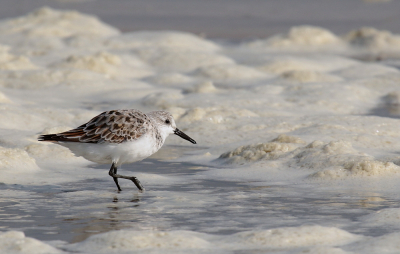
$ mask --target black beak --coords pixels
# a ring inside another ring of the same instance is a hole
[[[197,144],[196,141],[191,138],[183,132],[181,131],[177,128],[176,128],[174,132],[174,134],[175,134],[184,139],[189,141],[194,144]]]

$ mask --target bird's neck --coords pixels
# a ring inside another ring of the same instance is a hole
[[[155,128],[154,131],[153,135],[154,135],[155,140],[155,144],[157,148],[157,149],[162,148],[160,147],[164,144],[166,137],[169,135],[166,135],[161,131],[157,128]]]

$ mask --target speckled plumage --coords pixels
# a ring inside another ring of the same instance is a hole
[[[150,118],[145,114],[137,110],[132,109],[130,110],[113,110],[104,112],[93,118],[88,122],[74,129],[64,132],[56,134],[44,135],[42,137],[48,136],[49,140],[44,140],[46,141],[82,142],[83,143],[100,143],[104,142],[115,143],[121,143],[126,141],[130,141],[138,139],[146,133],[152,128],[152,124]]]
[[[116,175],[117,168],[124,163],[130,163],[144,159],[156,152],[161,148],[169,134],[173,133],[195,144],[196,142],[178,129],[172,116],[169,112],[163,111],[154,111],[146,114],[134,109],[127,110],[116,110],[106,111],[93,118],[88,122],[74,129],[64,132],[56,134],[39,135],[39,141],[43,141],[54,142],[70,149],[75,155],[80,156],[97,163],[113,163],[109,173],[114,179],[120,191],[117,178],[124,178],[132,180],[138,187],[141,191],[142,187],[137,179],[133,177],[127,177]]]

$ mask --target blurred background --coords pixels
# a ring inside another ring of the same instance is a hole
[[[370,26],[382,30],[389,30],[395,33],[400,33],[400,1],[376,0],[243,0],[95,0],[0,0],[0,19],[10,18],[22,15],[42,6],[48,6],[58,9],[71,9],[98,16],[103,21],[125,32],[139,30],[178,30],[198,34],[210,38],[226,38],[232,40],[242,40],[267,37],[277,33],[286,31],[292,26],[305,24],[324,27],[337,34],[342,34],[361,27]]]

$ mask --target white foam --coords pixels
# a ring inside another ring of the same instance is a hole
[[[243,64],[249,66],[253,66],[270,73],[280,74],[287,71],[298,70],[304,70],[325,72],[329,72],[342,69],[345,69],[351,66],[355,66],[360,64],[359,61],[339,55],[329,54],[325,54],[317,52],[307,52],[305,53],[297,52],[293,54],[286,52],[277,53],[275,52],[260,54],[260,52],[255,50],[241,47],[234,48],[230,54],[237,63]]]
[[[399,72],[396,68],[371,63],[369,64],[361,64],[356,66],[352,66],[338,71],[334,73],[341,76],[341,77],[355,79],[366,79],[366,78],[380,75],[391,74],[398,74]]]
[[[0,250],[2,253],[13,254],[22,254],[26,253],[33,254],[50,254],[55,253],[53,254],[64,253],[51,246],[33,238],[26,237],[23,232],[17,231],[9,231],[7,232],[0,233]]]
[[[184,95],[179,91],[169,91],[167,92],[163,92],[153,93],[147,96],[142,99],[142,103],[146,106],[157,106],[157,107],[165,109],[170,107],[179,106],[177,103],[178,100],[184,98]]]
[[[3,176],[16,173],[27,172],[33,172],[39,170],[35,160],[29,156],[27,152],[21,149],[15,148],[8,148],[0,147],[0,155],[1,159],[0,166],[0,170],[3,171]]]
[[[26,70],[37,69],[38,67],[34,64],[32,63],[28,57],[24,56],[16,56],[10,53],[9,52],[10,47],[2,45],[0,45],[0,70]]]
[[[400,250],[400,244],[398,240],[400,236],[400,233],[396,232],[396,233],[387,234],[379,237],[366,239],[365,240],[350,246],[349,250],[352,251],[359,253],[364,253],[369,254],[378,253],[384,251],[387,253],[398,253]]]
[[[10,103],[12,102],[4,93],[0,92],[0,103]]]
[[[1,80],[0,83],[1,86],[10,88],[27,89],[37,89],[64,84],[73,86],[74,85],[81,85],[87,83],[93,84],[95,82],[100,83],[99,79],[100,80],[105,79],[104,75],[97,73],[83,70],[75,69],[41,69],[37,70],[18,72],[6,72],[0,73]]]
[[[242,245],[254,248],[255,247],[286,249],[305,246],[331,246],[347,244],[360,239],[360,237],[343,230],[333,227],[311,226],[301,226],[299,227],[292,227],[271,229],[269,230],[245,232],[238,233],[228,240],[228,243],[234,245]]]
[[[65,248],[72,251],[83,250],[91,252],[104,253],[123,253],[134,250],[157,250],[165,253],[169,253],[174,251],[185,250],[190,253],[194,250],[207,250],[214,253],[219,250],[242,250],[257,249],[261,250],[276,249],[282,250],[303,247],[311,247],[314,251],[311,253],[318,253],[318,250],[333,250],[327,253],[342,253],[337,249],[328,247],[338,246],[348,244],[363,238],[334,227],[308,226],[295,227],[278,228],[267,230],[241,232],[234,235],[216,236],[188,231],[171,231],[167,232],[159,231],[132,231],[126,230],[114,231],[93,236],[80,243],[72,244]]]
[[[335,35],[330,31],[323,28],[312,26],[297,26],[291,28],[286,34],[282,34],[274,36],[263,41],[257,41],[250,44],[250,46],[255,47],[265,46],[274,47],[282,47],[305,46],[312,47],[319,46],[323,46],[335,44],[340,44],[341,40]]]
[[[127,33],[121,36],[115,37],[108,39],[105,43],[108,47],[116,49],[124,49],[153,48],[172,48],[179,49],[184,51],[188,50],[210,52],[214,52],[219,50],[220,48],[218,45],[208,40],[199,37],[193,34],[175,31],[139,31],[141,32]]]
[[[73,111],[63,110],[53,108],[53,109],[41,107],[33,107],[28,110],[23,105],[7,104],[3,104],[0,108],[1,115],[0,118],[0,127],[5,129],[9,129],[23,131],[35,131],[39,132],[48,127],[50,127],[49,124],[58,125],[66,125],[71,123],[71,121],[81,117],[86,120],[90,119],[84,112],[82,115],[76,114]]]
[[[192,71],[198,68],[202,67],[225,64],[232,64],[235,62],[228,57],[221,54],[210,52],[198,50],[192,50],[176,48],[141,48],[133,51],[139,58],[148,64],[157,68],[163,71],[174,71],[185,72]]]
[[[296,82],[305,83],[314,83],[318,82],[322,83],[329,82],[339,82],[343,80],[340,77],[319,72],[311,71],[289,71],[282,73],[282,77],[287,80]]]
[[[214,93],[218,91],[218,89],[214,86],[213,82],[209,81],[204,81],[206,82],[201,82],[190,88],[186,90],[186,92],[193,93]]]
[[[181,73],[171,72],[173,73],[162,73],[158,75],[150,77],[145,81],[147,81],[151,83],[154,83],[164,85],[170,85],[183,84],[192,83],[194,79],[192,77],[185,75]]]
[[[400,35],[394,34],[389,31],[382,30],[378,30],[374,28],[370,27],[364,27],[350,32],[343,38],[347,41],[352,45],[358,47],[363,47],[374,50],[385,50],[383,51],[392,50],[398,50],[400,43]]]
[[[56,69],[59,68],[66,68],[87,70],[107,75],[107,77],[121,78],[125,78],[129,77],[138,78],[144,77],[149,75],[152,73],[144,63],[137,59],[130,57],[131,58],[125,57],[123,58],[105,51],[101,51],[92,55],[81,56],[77,55],[72,55],[58,63],[55,63],[51,66]]]
[[[212,108],[194,108],[186,112],[179,120],[183,122],[188,122],[207,121],[215,124],[219,124],[224,123],[243,117],[257,117],[258,115],[253,112],[249,110],[243,109],[239,109],[235,110],[224,108],[210,107]]]
[[[269,159],[277,159],[280,155],[284,154],[289,151],[291,151],[297,148],[297,146],[292,144],[284,144],[273,142],[266,143],[244,146],[242,146],[232,151],[225,153],[220,156],[221,159],[228,159],[228,163],[239,163]]]
[[[65,160],[65,162],[72,163],[76,160],[80,160],[80,159],[73,155],[69,149],[50,143],[50,144],[39,143],[35,143],[27,146],[25,148],[29,155],[36,158],[42,162],[50,160],[53,161],[60,162],[61,160]]]
[[[68,249],[75,251],[82,250],[99,253],[115,253],[131,251],[143,249],[154,249],[159,250],[178,249],[208,249],[212,246],[209,242],[201,238],[201,234],[187,231],[158,232],[156,231],[133,231],[121,230],[92,236],[83,242],[71,245]]]
[[[217,65],[206,66],[200,68],[195,71],[196,75],[205,78],[209,78],[215,80],[227,80],[232,81],[254,79],[258,79],[267,78],[267,75],[257,70],[244,66],[228,64],[228,65],[219,64]]]
[[[395,175],[400,174],[400,167],[396,165],[392,162],[375,160],[372,157],[353,148],[350,142],[338,141],[326,143],[319,141],[316,141],[304,146],[294,143],[284,143],[272,142],[242,146],[220,155],[219,160],[225,163],[241,165],[245,163],[250,163],[261,162],[256,164],[259,167],[264,167],[266,163],[273,165],[268,161],[281,159],[281,163],[285,161],[288,168],[305,169],[316,172],[310,173],[309,177],[320,179],[330,179],[354,177],[367,177],[376,176]]]

